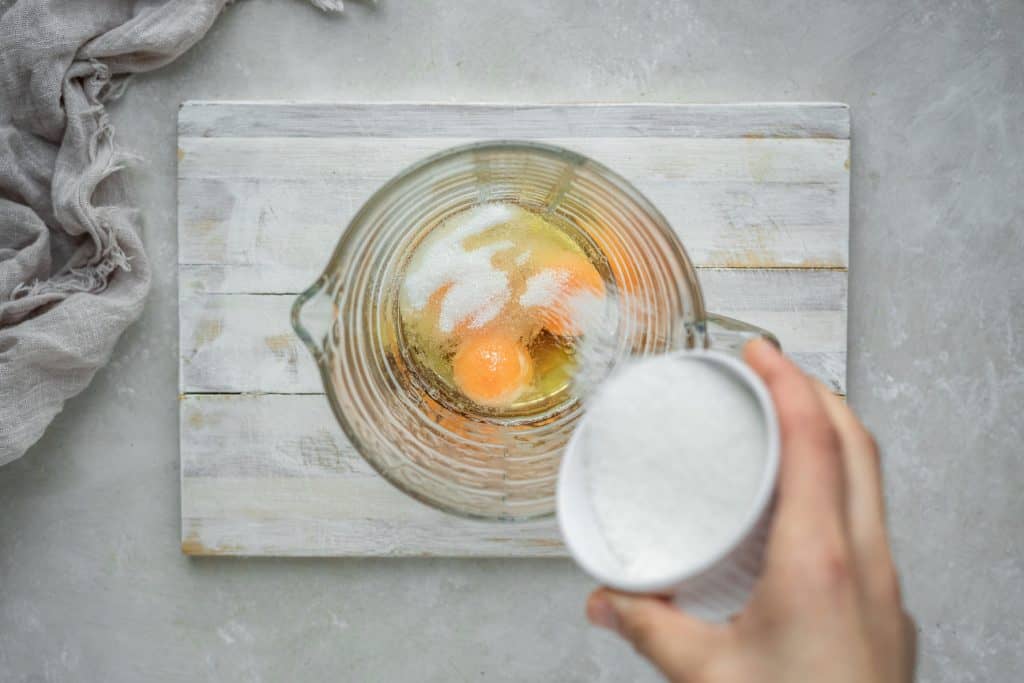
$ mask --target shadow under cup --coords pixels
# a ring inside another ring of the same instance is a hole
[[[499,142],[457,147],[427,159],[402,172],[373,195],[349,224],[321,278],[296,300],[292,323],[318,362],[329,401],[346,434],[363,457],[391,483],[422,502],[461,516],[508,520],[529,519],[554,512],[556,480],[563,451],[582,411],[579,390],[543,412],[523,415],[475,414],[453,407],[418,378],[403,343],[398,317],[398,294],[403,266],[425,233],[454,214],[485,202],[510,202],[573,226],[586,243],[579,245],[591,254],[598,250],[609,297],[619,309],[609,327],[605,370],[628,357],[705,345],[705,313],[697,278],[680,242],[663,217],[638,191],[606,167],[568,150],[533,143]]]

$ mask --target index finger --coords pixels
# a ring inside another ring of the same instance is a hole
[[[766,384],[775,405],[781,434],[781,453],[778,492],[777,515],[780,522],[784,520],[786,529],[795,532],[803,539],[808,534],[818,535],[824,533],[838,539],[845,531],[845,483],[839,440],[827,412],[810,379],[794,364],[767,341],[757,340],[747,344],[744,350],[744,359]]]

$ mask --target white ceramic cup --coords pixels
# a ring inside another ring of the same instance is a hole
[[[603,584],[621,591],[673,596],[675,603],[692,615],[711,621],[723,621],[743,608],[761,572],[763,554],[771,519],[780,455],[780,436],[774,405],[764,383],[744,362],[729,354],[707,350],[675,351],[682,359],[713,364],[721,372],[729,373],[759,406],[765,425],[764,465],[760,484],[741,525],[732,535],[722,538],[715,551],[697,562],[682,559],[678,571],[652,580],[641,580],[628,576],[605,542],[587,491],[586,456],[581,447],[582,435],[587,428],[587,417],[580,422],[569,442],[561,464],[557,489],[557,514],[563,538],[573,558],[589,574]]]

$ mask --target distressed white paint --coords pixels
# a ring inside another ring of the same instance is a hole
[[[579,152],[602,162],[614,163],[616,171],[627,177],[697,182],[748,182],[803,183],[838,182],[842,177],[849,147],[846,140],[816,139],[725,138],[721,139],[655,137],[561,138],[533,137],[538,140]],[[334,181],[349,184],[354,192],[371,190],[413,162],[446,148],[482,140],[478,137],[436,138],[180,138],[179,178],[215,178],[322,179],[329,174]]]
[[[827,139],[538,138],[579,151],[615,168],[656,204],[683,239],[696,264],[710,266],[789,266],[842,267],[847,266],[848,141]],[[181,263],[198,264],[222,263],[267,266],[258,272],[279,282],[307,264],[324,262],[324,243],[334,243],[362,202],[389,178],[422,157],[468,140],[463,138],[392,139],[388,138],[182,138],[179,174],[183,192],[196,199],[181,206]]]
[[[431,510],[404,496],[375,474],[348,443],[326,405],[316,368],[289,327],[288,313],[294,295],[314,280],[350,217],[381,183],[422,156],[465,141],[496,137],[547,140],[602,160],[639,187],[667,216],[698,266],[708,308],[773,330],[797,362],[841,393],[845,390],[849,119],[844,105],[583,105],[553,106],[189,103],[179,117],[179,223],[180,353],[183,550],[192,554],[545,556],[564,554],[551,520],[522,525],[465,521]]]
[[[322,384],[316,366],[292,330],[289,317],[294,297],[283,295],[196,295],[182,291],[180,299],[180,388],[183,393],[204,392],[254,392],[299,393],[322,392]]]
[[[553,520],[501,525],[461,520],[430,509],[421,510],[415,516],[394,518],[390,515],[366,516],[354,514],[346,519],[293,516],[263,517],[249,514],[233,518],[224,514],[209,518],[183,517],[183,552],[192,555],[281,556],[505,557],[564,557],[566,553]],[[260,486],[245,482],[236,487],[227,482],[206,486],[194,484],[203,480],[190,480],[183,483],[183,495],[200,501],[210,498],[227,502],[253,500],[264,493]],[[403,495],[394,490],[381,510],[407,505]],[[332,488],[331,495],[338,499],[347,494],[362,495],[360,491],[339,485]]]
[[[243,266],[250,279],[236,286],[249,291],[300,291],[308,285],[310,264],[319,270],[331,252],[323,245],[333,245],[361,204],[381,183],[355,179],[350,182],[334,177],[315,179],[285,178],[186,178],[179,179],[182,194],[191,198],[180,207],[181,248],[180,259],[182,264]],[[672,180],[635,172],[629,179],[656,204],[677,231],[697,266],[727,266],[843,267],[847,266],[848,182],[835,178],[811,182],[781,182]],[[846,176],[842,159],[834,165]],[[406,164],[394,162],[396,172]]]
[[[849,139],[850,123],[847,105],[839,103],[754,103],[719,105],[623,104],[516,105],[392,103],[360,104],[330,103],[190,101],[183,104],[179,117],[179,137],[251,137],[274,136],[301,137],[449,137],[468,134],[495,138],[534,137],[540,134],[569,137],[605,137],[611,135],[634,137],[666,136],[710,138],[731,137],[834,138]]]
[[[322,395],[185,395],[181,403],[183,549],[191,554],[374,555],[467,555],[478,556],[561,555],[563,551],[554,520],[517,524],[486,523],[460,519],[428,508],[395,489],[369,467],[348,443]]]
[[[182,284],[180,318],[181,388],[183,392],[237,392],[320,393],[323,388],[316,366],[291,329],[289,319],[293,296],[276,294],[210,293],[222,281],[206,267],[181,267]],[[700,279],[709,308],[720,314],[735,317],[773,331],[790,353],[830,353],[838,362],[846,347],[846,271],[758,269],[701,269]],[[841,374],[821,377],[841,393],[845,385]]]

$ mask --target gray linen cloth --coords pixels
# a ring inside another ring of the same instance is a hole
[[[99,367],[106,363],[119,336],[141,312],[150,284],[149,264],[140,237],[140,213],[126,204],[124,181],[116,172],[131,158],[117,148],[104,104],[119,95],[129,74],[153,70],[175,59],[204,35],[228,0],[0,0],[0,466],[20,457],[40,436],[67,399],[84,390]],[[311,0],[322,9],[342,9],[339,0]]]

